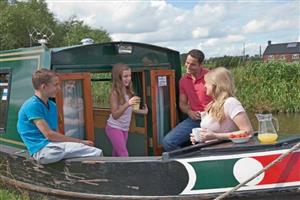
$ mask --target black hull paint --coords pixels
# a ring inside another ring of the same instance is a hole
[[[40,165],[23,153],[18,153],[19,150],[1,145],[1,150],[0,169],[2,182],[8,185],[16,185],[20,188],[62,198],[77,199],[178,199],[213,199],[221,193],[207,194],[179,195],[184,189],[188,181],[188,174],[184,166],[175,160],[175,157],[181,157],[177,151],[164,156],[170,158],[154,157],[110,158],[108,157],[98,158],[72,159],[48,165]],[[300,199],[300,191],[299,187],[285,187],[287,188],[261,190],[242,192],[236,192],[228,199]],[[188,148],[183,150],[184,154],[188,157],[224,154],[229,154],[233,152],[231,148],[209,150],[195,151],[195,149]],[[281,148],[287,148],[293,144],[282,143]],[[264,148],[278,149],[278,144]],[[255,148],[250,147],[248,151],[255,151]],[[256,148],[256,151],[260,149]]]

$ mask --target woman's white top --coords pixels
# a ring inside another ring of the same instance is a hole
[[[224,109],[225,119],[220,123],[209,114],[206,112],[201,113],[201,122],[200,124],[201,128],[206,128],[216,133],[227,132],[232,132],[238,130],[238,128],[234,122],[233,120],[235,116],[242,112],[246,112],[242,105],[237,99],[233,97],[230,97],[225,100],[224,105]]]

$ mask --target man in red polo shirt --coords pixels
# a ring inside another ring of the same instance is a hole
[[[197,49],[192,49],[194,50],[189,51],[185,64],[186,70],[186,74],[181,77],[179,84],[179,106],[182,112],[186,113],[189,117],[178,124],[178,125],[167,134],[163,140],[163,146],[166,151],[170,151],[181,148],[181,146],[190,140],[190,134],[195,127],[200,127],[201,116],[200,112],[204,111],[206,105],[211,101],[211,97],[207,96],[205,86],[204,76],[209,70],[203,67],[203,62],[205,57],[203,52]]]

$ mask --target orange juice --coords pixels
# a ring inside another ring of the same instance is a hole
[[[261,134],[258,134],[258,138],[261,143],[264,144],[271,144],[275,143],[278,137],[278,135],[273,133],[265,133]]]

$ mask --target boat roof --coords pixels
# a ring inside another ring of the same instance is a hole
[[[89,47],[96,46],[104,46],[112,44],[116,45],[121,44],[129,44],[137,46],[144,46],[148,48],[151,47],[157,49],[159,49],[167,51],[171,51],[178,52],[178,51],[165,47],[158,46],[150,44],[136,42],[126,41],[112,41],[114,42],[99,43],[91,44],[87,44],[75,45],[62,47],[52,48],[50,51],[55,53],[72,49],[77,48],[89,46]]]
[[[143,43],[123,41],[118,42],[112,42],[92,44],[82,45],[78,45],[56,48],[51,49],[51,65],[52,69],[59,70],[71,69],[86,70],[88,69],[93,70],[110,70],[112,66],[117,63],[121,63],[128,64],[132,68],[151,67],[151,65],[155,66],[172,68],[179,71],[180,69],[180,52],[167,48]],[[146,59],[151,64],[144,64]]]

